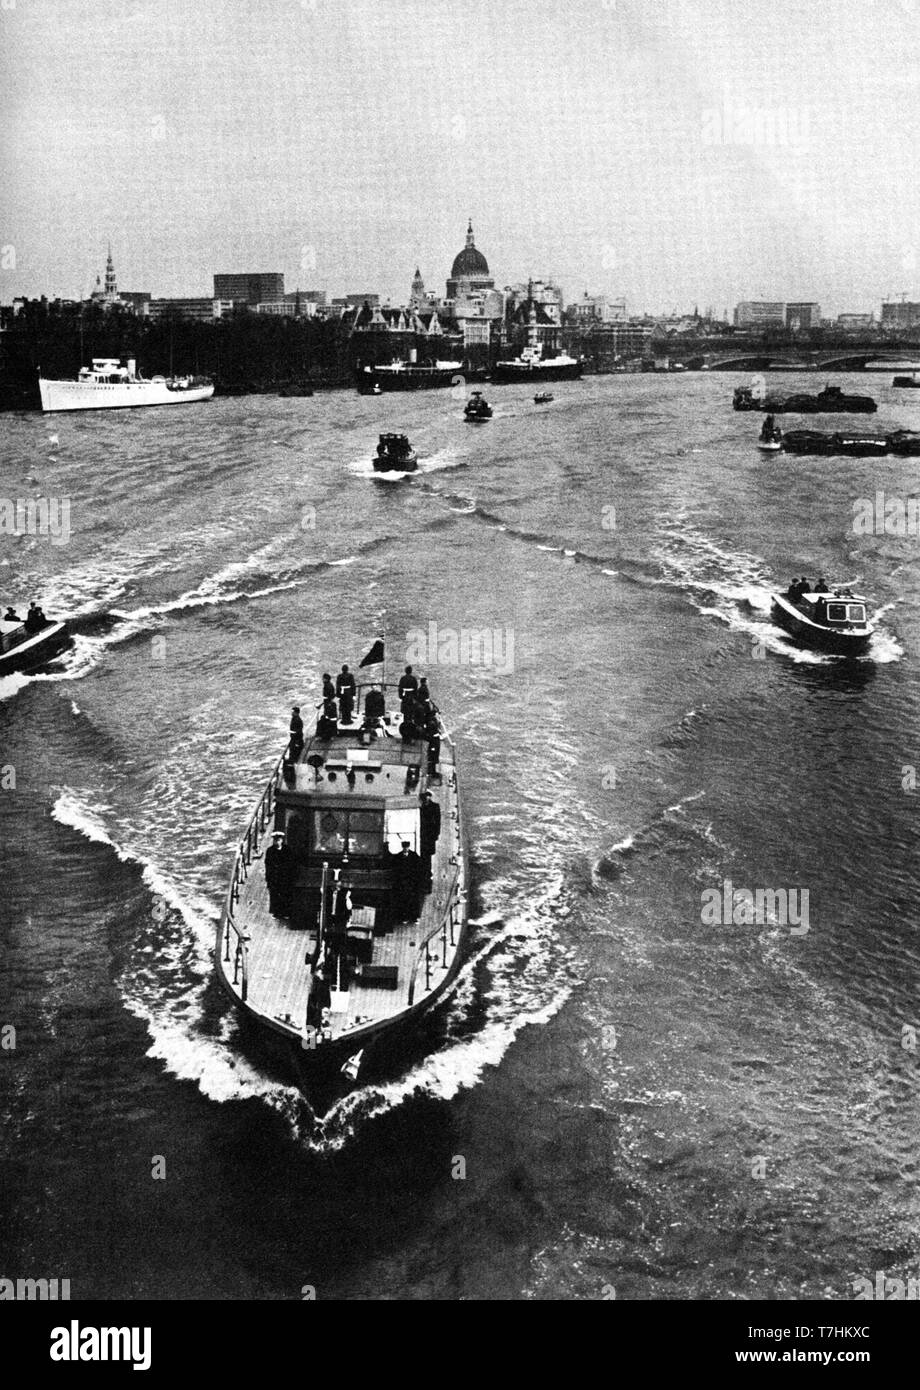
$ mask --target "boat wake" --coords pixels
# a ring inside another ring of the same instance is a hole
[[[111,851],[123,863],[136,868],[152,899],[150,913],[141,921],[117,985],[126,1008],[145,1024],[152,1041],[146,1055],[158,1059],[175,1078],[194,1082],[205,1096],[217,1102],[257,1098],[277,1110],[299,1142],[320,1153],[341,1149],[364,1124],[419,1094],[446,1100],[479,1083],[487,1069],[497,1066],[522,1029],[546,1022],[558,1011],[571,991],[559,944],[548,924],[558,922],[561,881],[552,886],[523,913],[506,921],[497,907],[477,919],[474,946],[445,1001],[448,1041],[392,1083],[362,1087],[349,1093],[323,1117],[315,1115],[299,1089],[268,1076],[251,1061],[238,1040],[237,1018],[223,1003],[217,1015],[209,995],[217,911],[211,899],[180,886],[151,853],[133,843],[130,831],[113,833],[114,807],[101,799],[66,787],[60,788],[51,813],[54,820]],[[226,856],[226,846],[196,846],[196,855],[213,863]],[[548,956],[557,956],[557,969],[547,970]]]
[[[360,1087],[340,1100],[326,1115],[301,1131],[300,1138],[307,1148],[320,1152],[334,1152],[344,1147],[364,1124],[419,1096],[448,1101],[479,1084],[489,1069],[497,1067],[522,1030],[548,1023],[566,1002],[573,989],[558,938],[550,937],[548,921],[557,920],[563,883],[559,881],[521,913],[506,921],[497,907],[478,919],[478,943],[462,968],[446,1000],[448,1040],[396,1081]],[[486,1017],[482,1025],[472,1023],[473,1014],[484,1005]]]
[[[145,853],[115,839],[106,826],[114,808],[71,789],[61,788],[51,812],[53,819],[112,851],[122,863],[136,867],[153,900],[147,922],[141,924],[127,964],[117,982],[125,1007],[146,1025],[152,1041],[146,1055],[161,1061],[175,1078],[195,1082],[205,1096],[216,1101],[261,1098],[287,1116],[298,1117],[306,1106],[298,1089],[268,1080],[233,1044],[237,1023],[231,1014],[219,1019],[216,1029],[207,1032],[205,998],[211,979],[211,958],[217,915],[213,904],[201,896],[187,893]]]
[[[680,523],[666,531],[663,543],[652,555],[661,576],[655,583],[679,589],[702,616],[714,618],[734,632],[746,634],[759,656],[764,650],[780,655],[797,664],[833,667],[843,661],[862,661],[881,665],[899,660],[905,653],[894,634],[879,627],[872,638],[867,651],[858,657],[844,657],[800,647],[772,619],[772,597],[777,588],[758,557],[742,552],[729,552],[707,537]],[[888,604],[872,617],[875,622],[894,605]]]

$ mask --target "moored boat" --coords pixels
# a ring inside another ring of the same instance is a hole
[[[772,595],[772,615],[775,621],[803,645],[838,655],[857,655],[866,650],[875,629],[867,617],[867,600],[845,585],[812,587],[793,582],[785,592]]]
[[[382,433],[379,438],[376,454],[372,460],[374,471],[387,471],[410,472],[417,469],[418,456],[405,435],[396,433]]]
[[[869,456],[882,456],[890,452],[889,436],[884,435],[837,432],[832,434],[809,430],[792,430],[783,435],[783,447],[786,452],[805,455],[864,457]]]
[[[738,410],[762,410],[769,413],[796,413],[807,414],[830,413],[875,413],[878,405],[871,397],[844,393],[840,387],[829,385],[815,395],[800,393],[784,396],[757,394],[752,387],[736,387],[733,398],[733,409]]]
[[[535,394],[534,399],[534,404],[544,404],[552,402],[555,399],[552,393],[546,391],[542,391]]]
[[[218,978],[240,1010],[266,1034],[285,1040],[309,1077],[329,1068],[353,1081],[367,1046],[428,1009],[441,997],[460,968],[467,924],[467,865],[454,748],[436,709],[420,690],[395,689],[384,680],[353,686],[347,700],[327,698],[314,736],[304,741],[302,726],[277,764],[241,839],[217,933],[215,963]]]
[[[894,376],[892,382],[892,386],[898,388],[920,388],[920,373],[912,372],[910,375],[904,374]]]
[[[214,395],[214,383],[208,379],[192,376],[166,377],[157,375],[148,380],[137,374],[135,359],[127,359],[123,365],[118,358],[93,358],[91,367],[81,369],[76,380],[55,380],[38,376],[42,409],[46,412],[131,408],[192,403],[209,399]]]
[[[470,423],[482,423],[491,419],[493,415],[493,410],[480,391],[474,391],[467,402],[464,411],[464,419]]]
[[[356,371],[356,384],[359,394],[374,395],[397,391],[409,391],[456,386],[460,377],[466,380],[474,379],[483,380],[485,375],[478,371],[472,371],[459,361],[445,361],[439,360],[432,364],[420,364],[398,360],[384,365],[366,365]]]
[[[16,672],[34,670],[58,655],[72,643],[66,622],[47,620],[39,609],[36,615],[34,608],[24,620],[14,615],[0,619],[0,677]],[[13,614],[13,610],[7,608],[7,615]]]

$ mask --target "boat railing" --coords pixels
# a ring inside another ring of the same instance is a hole
[[[234,908],[240,897],[242,884],[246,882],[253,857],[257,854],[259,844],[272,818],[278,789],[282,782],[282,768],[286,754],[282,754],[275,766],[270,779],[250,820],[239,846],[223,912],[224,929],[223,933],[224,963],[229,965],[231,958],[231,931],[236,940],[233,962],[233,984],[240,987],[242,1000],[246,1000],[248,989],[248,934],[237,926],[234,919]]]
[[[453,870],[448,885],[448,903],[442,916],[419,943],[408,984],[407,1005],[413,1005],[419,972],[424,964],[426,994],[431,988],[431,974],[436,964],[446,971],[448,947],[455,948],[458,940],[458,933],[462,927],[465,907],[465,886],[461,876],[462,850],[462,829],[459,799],[457,795],[451,814],[450,822],[454,832],[454,843],[450,861]],[[436,946],[432,951],[432,942],[440,935],[440,962],[436,962],[439,952]]]

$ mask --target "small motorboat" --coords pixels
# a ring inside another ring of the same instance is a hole
[[[782,450],[782,430],[775,423],[772,415],[768,415],[765,419],[760,434],[757,447],[762,453],[774,453]]]
[[[374,470],[380,472],[409,472],[417,470],[418,456],[405,435],[394,433],[382,433],[379,437],[376,455],[372,461]]]
[[[538,405],[552,402],[554,398],[552,393],[545,391],[540,391],[534,395],[534,403]]]
[[[812,588],[794,581],[784,593],[772,595],[772,614],[774,621],[804,646],[839,655],[857,655],[866,650],[875,629],[867,617],[867,600],[845,585]]]
[[[71,645],[71,639],[65,622],[49,621],[38,609],[38,617],[31,617],[0,620],[0,678],[15,672],[33,670],[43,665]]]
[[[910,374],[896,375],[892,381],[892,386],[898,388],[920,388],[920,374],[914,372]]]
[[[470,423],[485,423],[493,417],[493,410],[480,391],[473,391],[464,409],[464,419]]]

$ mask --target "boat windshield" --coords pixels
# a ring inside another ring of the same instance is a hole
[[[853,624],[866,624],[866,611],[863,604],[831,602],[827,606],[827,618],[829,622],[847,622]]]
[[[383,812],[326,807],[314,811],[312,830],[313,849],[316,853],[358,856],[378,856],[383,852]]]

